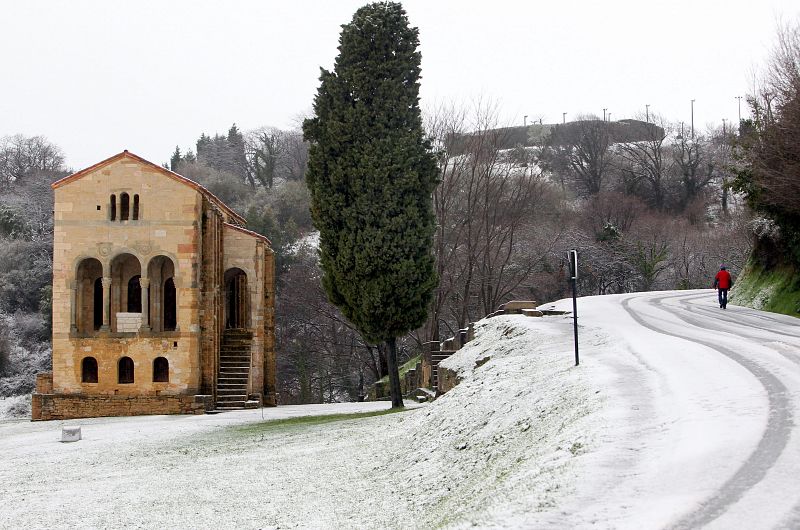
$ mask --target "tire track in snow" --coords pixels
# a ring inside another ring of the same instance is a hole
[[[665,329],[649,322],[630,307],[630,298],[622,300],[622,306],[639,325],[658,333],[698,343],[720,353],[741,365],[756,377],[767,393],[769,408],[766,428],[756,448],[731,478],[720,487],[715,494],[703,502],[696,510],[685,515],[670,527],[677,529],[695,528],[711,523],[742,498],[745,493],[761,481],[780,456],[787,444],[792,430],[792,412],[785,385],[773,374],[752,360],[726,347],[707,340],[692,338]],[[707,329],[701,324],[689,322],[667,306],[661,306],[662,309],[701,329]],[[648,303],[653,306],[666,299],[679,297],[684,295],[647,298]]]

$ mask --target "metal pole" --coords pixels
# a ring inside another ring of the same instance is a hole
[[[529,116],[525,115],[524,118],[524,126],[528,125],[527,124],[527,117]]]
[[[694,138],[694,124],[693,109],[695,100],[693,98],[691,101],[691,136],[693,140]]]
[[[577,295],[576,278],[573,277],[571,281],[572,283],[573,309],[573,317],[574,339],[575,361],[575,366],[579,366],[579,355],[578,338],[577,305]]]
[[[570,272],[570,278],[572,286],[573,308],[573,323],[574,337],[575,359],[575,366],[579,365],[578,331],[577,314],[577,279],[578,275],[577,250],[570,250],[568,253],[568,261]]]
[[[650,104],[646,104],[646,120],[648,124],[649,122],[649,108]]]
[[[562,124],[565,124],[565,118],[567,113],[565,112],[563,112],[562,115]]]
[[[603,121],[606,121],[606,114],[607,108],[603,108]]]

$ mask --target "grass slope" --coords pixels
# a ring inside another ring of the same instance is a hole
[[[800,317],[800,273],[791,265],[778,265],[768,270],[756,262],[751,260],[736,282],[731,293],[731,301],[736,304],[797,317]]]

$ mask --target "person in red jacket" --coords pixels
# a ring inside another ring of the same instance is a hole
[[[726,309],[727,303],[727,298],[728,290],[732,287],[733,283],[732,277],[724,265],[722,265],[719,272],[716,274],[713,287],[718,289],[719,308]]]

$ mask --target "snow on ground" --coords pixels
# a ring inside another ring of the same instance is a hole
[[[31,397],[28,393],[27,395],[4,397],[0,397],[0,421],[21,418],[30,418],[31,409],[30,404]]]
[[[444,363],[464,380],[436,402],[401,413],[320,424],[263,425],[261,410],[202,416],[163,416],[42,422],[0,421],[0,499],[0,528],[116,527],[325,528],[511,527],[540,528],[798,528],[800,519],[796,477],[800,475],[800,440],[791,420],[800,400],[800,341],[796,321],[732,306],[724,314],[715,306],[711,290],[584,298],[579,301],[581,366],[573,367],[572,318],[568,315],[542,317],[502,316],[478,323],[476,339]],[[262,411],[266,420],[295,416],[383,410],[388,403],[370,403],[280,407]],[[69,445],[57,442],[63,425],[82,425],[84,440]],[[567,309],[568,300],[553,305]]]

